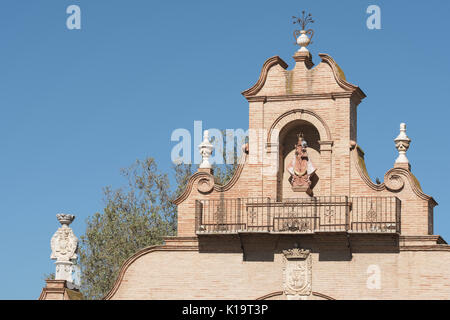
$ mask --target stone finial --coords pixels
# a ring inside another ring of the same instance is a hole
[[[69,226],[75,218],[75,216],[70,214],[56,214],[57,218],[61,225],[51,239],[51,259],[56,260],[55,264],[56,266],[55,280],[66,280],[67,282],[74,283],[72,275],[74,271],[74,264],[77,260],[78,240],[73,231]]]
[[[211,169],[212,165],[210,164],[209,159],[211,155],[214,148],[212,144],[210,143],[209,138],[209,133],[207,129],[206,131],[205,129],[202,143],[198,146],[199,148],[200,153],[202,157],[202,161],[199,167],[199,168],[204,169]]]
[[[304,31],[306,30],[302,30],[299,32],[299,36],[296,38],[296,42],[300,47],[300,49],[298,49],[298,52],[303,52],[308,53],[309,51],[306,47],[310,44],[312,36],[312,30]],[[311,34],[311,38],[309,38],[307,34]]]
[[[400,127],[400,133],[394,141],[397,149],[399,153],[399,155],[395,162],[395,167],[408,167],[409,169],[409,161],[406,156],[406,153],[409,148],[411,140],[406,134],[406,124],[401,122]]]
[[[306,26],[310,23],[314,23],[314,21],[311,14],[306,14],[305,11],[302,11],[302,17],[297,17],[293,16],[294,22],[292,23],[301,25],[301,30],[295,30],[294,33],[294,37],[296,40],[296,44],[300,46],[300,48],[297,52],[304,53],[309,53],[309,51],[306,47],[311,43],[311,40],[314,34],[313,30],[311,29],[306,30]],[[310,37],[307,36],[310,35]]]

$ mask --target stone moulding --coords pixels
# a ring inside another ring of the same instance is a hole
[[[106,295],[102,300],[110,300],[115,294],[118,290],[122,282],[124,276],[129,267],[138,259],[143,256],[150,253],[158,251],[198,251],[198,246],[178,245],[158,245],[154,246],[150,246],[139,251],[129,258],[123,263],[121,267],[117,278],[112,288]]]
[[[398,192],[402,190],[406,182],[408,182],[414,192],[420,199],[428,201],[433,207],[437,205],[437,202],[430,196],[424,193],[413,174],[409,170],[401,168],[393,168],[386,172],[383,183],[379,184],[373,183],[369,176],[365,167],[364,158],[364,154],[357,144],[356,147],[351,149],[351,156],[356,167],[359,175],[364,182],[372,189],[376,191],[380,191],[387,190],[391,192]]]
[[[350,98],[353,96],[353,92],[333,92],[331,93],[321,93],[311,94],[307,93],[301,94],[290,94],[286,95],[268,96],[252,96],[247,98],[249,102],[268,102],[287,101],[310,100],[323,100],[330,99],[335,100],[338,98]]]
[[[222,192],[227,191],[233,187],[238,180],[247,161],[248,155],[244,152],[239,160],[239,164],[234,174],[228,183],[222,186],[218,184],[214,183],[214,177],[210,173],[202,172],[197,172],[192,175],[189,179],[185,189],[183,193],[176,199],[172,202],[176,205],[178,205],[188,198],[196,181],[200,181],[204,180],[209,183],[213,184],[212,189],[208,184],[208,187],[204,186],[199,186],[199,191],[203,193],[207,193],[213,190],[217,192]]]
[[[249,97],[257,94],[261,89],[264,85],[267,78],[268,72],[272,67],[276,65],[280,65],[282,68],[287,69],[288,65],[287,63],[282,60],[279,56],[273,56],[265,61],[262,68],[259,79],[258,79],[257,83],[250,88],[242,92],[243,97]]]

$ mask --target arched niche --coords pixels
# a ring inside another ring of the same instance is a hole
[[[301,119],[296,119],[286,124],[279,132],[278,153],[279,157],[278,186],[277,195],[278,201],[289,198],[295,198],[304,197],[308,196],[304,193],[293,192],[289,179],[290,175],[286,169],[288,165],[295,156],[295,145],[297,142],[297,135],[301,132],[308,144],[308,155],[310,160],[316,168],[322,168],[320,141],[321,137],[318,129],[311,122]],[[311,177],[312,182],[311,187],[314,192],[320,180],[320,172],[319,172]]]
[[[331,157],[333,142],[331,132],[326,122],[315,112],[307,109],[293,109],[284,113],[277,117],[268,130],[266,148],[266,153],[277,153],[278,160],[277,187],[277,201],[288,198],[296,198],[306,196],[293,192],[287,179],[284,162],[286,158],[286,152],[291,152],[288,148],[293,147],[291,137],[302,130],[302,126],[306,126],[305,130],[312,130],[306,138],[312,152],[311,157],[313,163],[317,170],[317,176],[319,179],[314,187],[314,195],[331,195],[332,183],[331,178],[332,172]],[[311,127],[315,128],[313,131]]]

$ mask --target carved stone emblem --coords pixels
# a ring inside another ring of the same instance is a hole
[[[306,250],[297,248],[286,250],[283,251],[284,257],[284,292],[289,300],[306,299],[311,295],[312,287],[312,266],[310,250]]]
[[[51,247],[52,251],[51,255],[51,259],[55,259],[59,262],[68,262],[77,259],[77,253],[78,240],[72,230],[68,225],[73,221],[74,217],[73,215],[62,214],[58,214],[57,217],[62,226],[56,231],[51,240]]]
[[[61,225],[54,234],[50,241],[52,253],[51,254],[51,259],[56,260],[55,265],[56,265],[55,280],[65,280],[72,286],[79,286],[74,283],[73,274],[76,270],[75,266],[77,258],[78,240],[69,225],[74,220],[75,216],[70,214],[56,214],[57,218]]]

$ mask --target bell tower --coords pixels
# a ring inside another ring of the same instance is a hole
[[[260,182],[264,185],[260,196],[277,198],[278,202],[288,198],[297,198],[304,195],[297,192],[289,184],[289,174],[286,169],[294,153],[295,136],[303,131],[308,147],[308,160],[317,169],[311,179],[311,189],[314,195],[350,195],[350,147],[357,142],[357,107],[365,95],[360,88],[347,82],[344,73],[337,63],[328,54],[319,54],[321,62],[315,67],[308,47],[314,34],[312,29],[305,30],[307,25],[314,22],[311,16],[304,13],[302,18],[294,17],[294,23],[301,25],[302,29],[294,31],[296,42],[300,47],[293,57],[296,64],[289,71],[287,63],[277,56],[270,58],[264,63],[259,79],[255,85],[242,93],[249,102],[249,132],[264,132],[260,135],[250,135],[250,152],[260,152]],[[277,161],[276,174],[269,174],[274,171],[266,169],[273,166],[273,161]],[[263,140],[262,153],[257,146],[261,144],[257,139]]]

